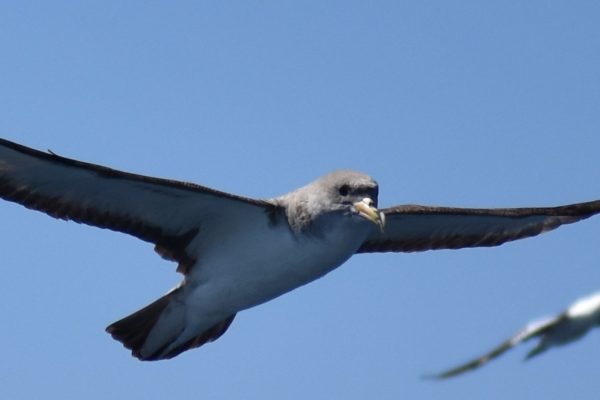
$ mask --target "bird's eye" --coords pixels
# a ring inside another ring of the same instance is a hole
[[[341,196],[345,196],[349,194],[350,190],[350,189],[349,185],[342,185],[338,190],[338,191]]]

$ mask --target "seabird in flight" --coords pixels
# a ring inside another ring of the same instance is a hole
[[[484,355],[458,366],[430,377],[440,379],[450,378],[481,367],[519,344],[534,338],[540,339],[534,348],[527,353],[526,360],[538,355],[552,347],[564,345],[580,339],[593,328],[600,325],[600,291],[577,301],[567,309],[556,316],[532,322],[520,331]]]
[[[58,218],[126,233],[153,244],[157,253],[166,259],[178,263],[177,271],[183,275],[181,283],[162,297],[140,310],[108,326],[107,331],[141,360],[169,359],[185,351],[215,340],[228,329],[237,312],[265,302],[321,277],[342,264],[354,254],[374,252],[409,252],[482,246],[496,246],[506,242],[536,235],[589,217],[600,212],[600,200],[551,208],[478,209],[401,205],[377,210],[378,184],[370,177],[361,173],[345,170],[330,173],[303,187],[274,199],[258,200],[222,192],[195,184],[132,174],[39,151],[0,138],[0,197]]]

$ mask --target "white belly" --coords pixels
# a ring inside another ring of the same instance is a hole
[[[219,243],[215,242],[209,246],[205,245],[198,249],[200,256],[186,283],[192,290],[189,300],[194,303],[194,307],[212,313],[219,311],[227,314],[251,307],[267,301],[316,279],[336,268],[354,254],[368,233],[369,225],[357,223],[352,218],[347,222],[321,233],[318,237],[306,235],[294,235],[286,226],[259,226],[252,232],[245,231],[235,235],[229,235]]]

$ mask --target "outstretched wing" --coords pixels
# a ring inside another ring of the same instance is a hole
[[[232,195],[194,184],[150,177],[128,173],[35,150],[0,138],[0,198],[21,204],[28,208],[41,211],[53,217],[126,233],[155,244],[156,251],[164,257],[179,262],[179,271],[184,272],[194,261],[192,255],[186,253],[186,248],[196,235],[219,225],[235,223],[236,219],[252,223],[252,218],[267,218],[275,206],[268,202]]]
[[[385,214],[386,224],[383,232],[374,230],[357,252],[412,252],[439,249],[453,249],[483,246],[496,246],[506,242],[537,235],[556,228],[561,225],[575,222],[587,218],[600,212],[600,200],[551,208],[515,208],[481,209],[420,206],[416,205],[404,205],[380,210]]]
[[[435,375],[430,375],[426,378],[440,379],[444,379],[456,376],[468,371],[476,369],[486,364],[490,361],[498,357],[510,349],[517,345],[543,333],[560,321],[561,316],[533,322],[512,337],[506,340],[496,347],[487,353],[470,361]]]

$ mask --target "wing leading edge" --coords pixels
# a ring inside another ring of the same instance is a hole
[[[479,357],[458,366],[450,369],[438,374],[426,376],[427,378],[440,379],[450,378],[478,368],[484,365],[503,354],[512,348],[535,337],[542,335],[547,331],[550,330],[562,320],[563,316],[560,316],[537,321],[531,323],[522,330],[510,338],[500,344],[487,353]]]

